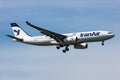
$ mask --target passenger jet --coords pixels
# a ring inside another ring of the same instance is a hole
[[[41,36],[31,36],[26,33],[17,23],[11,23],[11,27],[14,34],[14,36],[8,35],[6,35],[16,41],[28,44],[39,46],[56,46],[57,49],[61,49],[59,48],[64,47],[63,52],[66,53],[66,51],[69,51],[69,48],[67,48],[71,45],[73,45],[75,49],[84,49],[88,48],[88,44],[86,43],[91,42],[102,42],[102,45],[104,45],[104,41],[105,41],[114,37],[115,35],[111,33],[113,32],[107,31],[97,31],[81,32],[72,33],[60,34],[55,32],[39,27],[36,26],[32,24],[27,21],[26,20],[26,24],[33,28],[34,28],[40,31],[40,33],[44,34]]]

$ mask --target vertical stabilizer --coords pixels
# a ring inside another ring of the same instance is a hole
[[[15,36],[15,37],[19,38],[30,37],[17,23],[11,23],[11,27],[13,32]]]

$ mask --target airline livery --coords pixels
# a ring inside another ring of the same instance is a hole
[[[86,43],[91,42],[100,42],[101,40],[102,44],[103,45],[104,45],[104,41],[105,41],[114,37],[115,35],[108,31],[96,31],[82,32],[70,33],[64,34],[60,34],[46,29],[39,27],[36,26],[32,24],[27,21],[26,20],[26,24],[33,28],[37,29],[38,30],[43,34],[45,35],[39,36],[31,36],[26,33],[20,26],[15,23],[11,23],[11,27],[14,34],[14,36],[8,35],[6,35],[16,41],[28,44],[39,46],[51,46],[55,45],[57,49],[60,49],[62,47],[66,47],[63,50],[64,53],[67,53],[65,52],[70,50],[69,49],[68,47],[71,45],[73,45],[75,49],[84,49],[88,48],[88,44]]]

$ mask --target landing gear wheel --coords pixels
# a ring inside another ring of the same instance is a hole
[[[69,51],[69,48],[66,48],[66,51]]]
[[[63,50],[63,53],[66,53],[66,50]]]
[[[63,47],[62,43],[61,45],[60,43],[60,47]]]
[[[58,46],[55,48],[60,49],[60,47]]]
[[[102,45],[104,45],[104,41],[102,41]]]

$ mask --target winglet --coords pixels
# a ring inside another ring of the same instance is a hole
[[[32,25],[30,22],[26,21],[27,26],[28,25]]]
[[[27,24],[30,24],[28,23],[30,22],[26,21]]]
[[[34,25],[27,21],[26,20],[26,24],[29,25],[29,26],[34,28],[38,30],[43,30],[43,28],[38,27]],[[44,28],[44,30],[45,30],[45,29]]]
[[[37,27],[35,26],[29,22],[27,21],[26,20],[26,24],[32,27],[34,26],[34,28]]]

